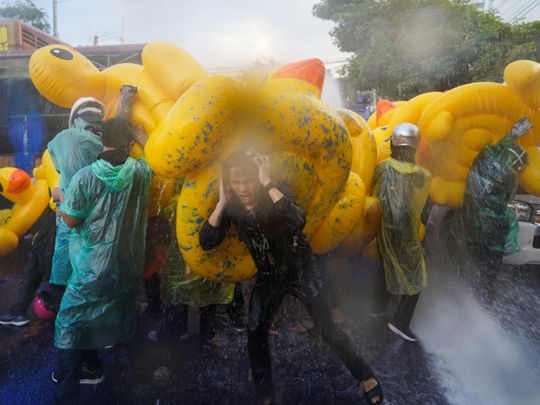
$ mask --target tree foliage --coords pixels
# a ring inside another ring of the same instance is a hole
[[[45,10],[39,8],[30,0],[18,0],[8,4],[3,4],[0,8],[0,18],[7,19],[18,19],[30,24],[35,27],[45,32],[50,33],[51,31],[51,27]]]
[[[343,69],[346,87],[351,91],[374,89],[382,96],[394,99],[407,99],[421,93],[436,90],[443,91],[471,81],[502,81],[502,73],[505,65],[513,60],[524,58],[538,59],[537,44],[540,32],[540,22],[513,25],[506,23],[497,15],[483,12],[464,0],[322,0],[312,8],[314,15],[322,19],[334,21],[336,25],[331,34],[340,50],[353,54]]]

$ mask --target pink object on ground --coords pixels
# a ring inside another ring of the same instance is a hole
[[[57,315],[53,312],[48,310],[45,306],[43,302],[40,297],[35,297],[33,304],[33,308],[34,312],[38,318],[45,320],[51,320],[55,318],[56,316]]]

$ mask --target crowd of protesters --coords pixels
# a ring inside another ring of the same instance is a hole
[[[273,319],[285,297],[291,294],[302,303],[311,319],[302,322],[306,329],[314,329],[336,353],[354,378],[368,403],[379,404],[384,401],[381,381],[362,357],[354,342],[341,328],[336,315],[335,293],[327,273],[326,257],[315,255],[304,232],[305,217],[287,184],[273,180],[269,155],[239,149],[223,162],[218,202],[198,235],[203,250],[217,249],[233,225],[255,262],[257,273],[248,295],[242,285],[213,282],[192,273],[179,252],[176,237],[176,197],[156,216],[148,220],[147,212],[152,174],[144,159],[131,159],[130,151],[134,141],[144,147],[146,135],[142,128],[132,126],[128,119],[120,117],[104,120],[104,106],[94,98],[82,98],[72,107],[68,128],[57,135],[47,146],[60,177],[60,187],[52,192],[58,211],[47,210],[35,226],[32,244],[10,312],[0,317],[0,324],[22,326],[29,322],[26,312],[43,277],[49,277],[49,287],[39,298],[50,311],[56,313],[54,346],[58,349],[52,372],[57,404],[77,403],[80,383],[98,384],[106,378],[97,350],[126,343],[135,336],[139,311],[140,285],[144,283],[148,313],[158,321],[148,335],[150,340],[183,339],[188,335],[188,311],[191,306],[199,309],[201,339],[211,342],[217,338],[216,310],[224,305],[232,328],[247,332],[247,349],[258,400],[262,404],[275,403],[268,336],[272,330]],[[414,161],[421,136],[416,126],[403,122],[389,136],[392,155],[378,165],[374,179],[374,194],[381,203],[382,221],[378,239],[380,269],[378,275],[373,317],[388,317],[388,328],[406,341],[414,342],[418,339],[410,327],[420,293],[427,285],[427,270],[419,230],[429,214],[428,192],[431,174]],[[467,185],[464,209],[456,216],[467,223],[470,250],[485,278],[494,279],[515,220],[507,214],[507,204],[513,198],[516,172],[526,166],[526,156],[514,142],[523,130],[523,123],[498,145],[488,147],[475,161]],[[489,220],[482,220],[482,213],[500,224],[500,217],[509,218],[500,233],[492,234]],[[490,232],[491,243],[497,235],[497,247],[475,236]],[[389,304],[392,299],[398,304],[390,315]],[[175,186],[177,196],[183,184],[179,180]]]

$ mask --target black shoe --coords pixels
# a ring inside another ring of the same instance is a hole
[[[105,380],[105,376],[102,365],[100,364],[93,368],[89,367],[88,365],[83,363],[81,367],[81,373],[79,383],[82,384],[99,384]]]
[[[391,322],[387,324],[387,325],[390,330],[402,338],[406,340],[411,342],[415,342],[419,340],[418,339],[414,333],[410,330],[409,326],[402,326]]]
[[[81,368],[81,374],[79,382],[81,384],[99,384],[105,380],[105,375],[101,367],[95,370],[90,370],[83,366]],[[58,383],[58,379],[54,371],[51,373],[51,378],[54,383]]]
[[[259,396],[257,400],[257,405],[272,405],[277,404],[273,395],[269,395],[267,396]]]
[[[244,332],[246,329],[246,324],[245,320],[235,317],[230,317],[230,324],[233,329],[238,332]]]
[[[387,311],[385,310],[379,312],[373,311],[369,313],[369,317],[373,319],[380,320],[384,318],[387,314]]]
[[[19,326],[23,326],[29,323],[29,319],[24,315],[17,315],[5,314],[0,316],[0,325],[8,325]]]

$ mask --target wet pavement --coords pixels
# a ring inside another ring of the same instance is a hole
[[[365,359],[371,364],[383,384],[387,404],[539,404],[540,390],[535,382],[540,380],[540,269],[503,269],[499,282],[503,291],[490,311],[486,311],[463,284],[447,267],[443,256],[430,254],[430,285],[422,295],[413,325],[420,338],[420,344],[404,342],[387,330],[384,323],[368,317],[373,292],[375,268],[363,263],[346,266],[342,263],[332,270],[332,276],[346,320],[345,329],[350,333]],[[201,343],[196,335],[196,325],[191,327],[192,337],[169,344],[149,341],[146,337],[154,322],[142,314],[141,331],[130,347],[119,347],[99,352],[105,363],[106,381],[94,388],[86,386],[81,387],[82,404],[248,404],[256,402],[250,377],[245,335],[230,328],[225,321],[219,332],[219,346]],[[294,330],[294,324],[305,314],[296,301],[287,299],[276,320],[275,327],[279,333],[271,338],[277,400],[284,404],[361,404],[361,390],[334,353],[329,350],[320,339]],[[52,322],[35,320],[27,327],[0,327],[0,404],[52,404],[53,386],[50,377],[54,358]],[[17,264],[24,255],[20,251],[19,258],[4,258],[0,263],[0,311],[5,312],[16,284]]]

